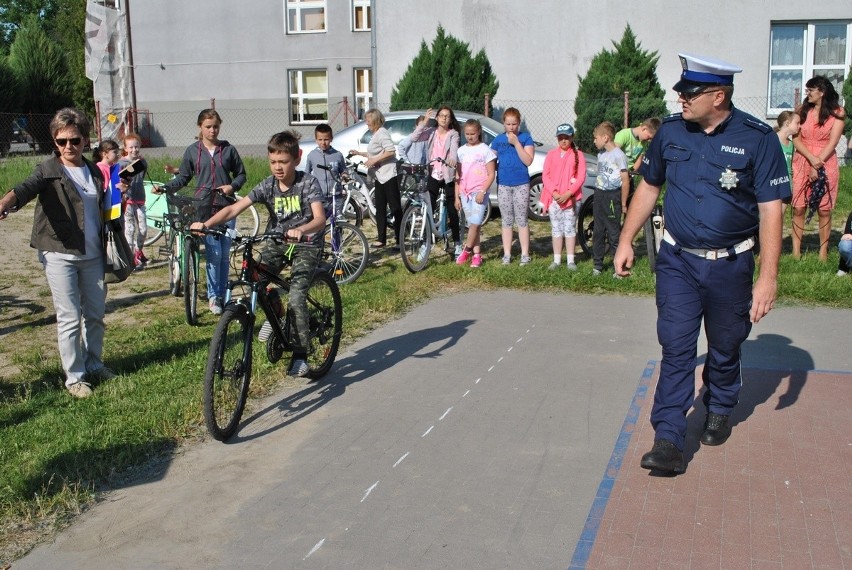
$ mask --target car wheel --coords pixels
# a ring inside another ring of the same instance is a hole
[[[529,213],[529,218],[535,221],[546,221],[550,218],[548,214],[543,208],[541,202],[541,196],[543,185],[541,176],[536,176],[531,179],[530,186]]]

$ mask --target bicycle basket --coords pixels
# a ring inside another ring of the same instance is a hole
[[[426,176],[428,173],[428,169],[426,165],[420,164],[403,163],[399,165],[402,173],[411,175],[416,176]]]
[[[193,222],[206,221],[212,214],[213,200],[214,194],[210,189],[202,188],[184,188],[174,192],[167,193],[167,203],[172,225],[177,231],[188,231],[189,227]]]

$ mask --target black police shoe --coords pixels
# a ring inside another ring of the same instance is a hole
[[[673,473],[684,473],[683,460],[683,454],[672,441],[660,439],[655,441],[651,451],[643,455],[640,464],[642,468],[657,471]]]
[[[730,436],[732,432],[732,428],[729,424],[729,416],[712,413],[708,413],[705,421],[704,428],[700,441],[704,445],[715,446],[723,444]]]

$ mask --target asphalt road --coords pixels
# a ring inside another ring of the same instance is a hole
[[[567,568],[642,374],[660,357],[654,329],[655,310],[652,298],[487,292],[436,299],[363,338],[342,355],[325,383],[311,384],[269,398],[247,414],[239,433],[230,443],[207,442],[187,450],[136,483],[114,491],[50,544],[40,546],[12,568]],[[747,366],[800,366],[837,370],[850,368],[848,353],[835,350],[826,329],[840,332],[851,311],[779,308],[754,329],[744,358]],[[797,349],[778,353],[786,344]]]

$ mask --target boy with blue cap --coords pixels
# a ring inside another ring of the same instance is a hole
[[[732,433],[731,414],[737,402],[741,383],[740,348],[755,324],[773,308],[777,295],[777,276],[782,240],[782,200],[791,196],[790,182],[783,155],[772,127],[732,106],[733,75],[742,71],[739,67],[715,58],[681,53],[682,74],[675,86],[683,112],[666,117],[646,152],[640,171],[643,178],[630,205],[614,260],[617,274],[627,276],[634,261],[632,240],[652,211],[661,188],[666,183],[664,206],[666,228],[656,264],[658,317],[657,332],[663,356],[650,420],[656,432],[653,448],[640,459],[642,468],[669,473],[683,473],[683,452],[686,435],[686,416],[694,402],[698,336],[703,319],[708,346],[702,377],[705,388],[703,400],[707,413],[700,441],[704,445],[722,445]],[[758,279],[754,280],[755,258],[753,248],[759,235],[760,267]]]

